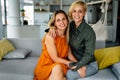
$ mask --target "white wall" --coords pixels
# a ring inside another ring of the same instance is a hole
[[[7,26],[7,34],[8,32],[7,37],[10,38],[40,38],[40,26],[15,26],[11,25],[13,26]]]

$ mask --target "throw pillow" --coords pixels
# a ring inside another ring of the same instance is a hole
[[[7,54],[9,52],[14,50],[15,48],[14,47],[10,42],[10,41],[5,38],[4,37],[1,41],[0,39],[0,60],[2,60],[3,56]]]
[[[15,49],[14,51],[10,52],[6,55],[5,54],[4,58],[10,59],[23,58],[24,58],[33,51],[29,50],[31,49]]]
[[[118,80],[120,80],[120,61],[119,63],[113,64],[111,67],[112,72],[117,76]]]
[[[102,69],[110,66],[115,63],[119,62],[119,58],[120,54],[119,56],[120,52],[120,46],[116,46],[118,47],[112,47],[99,49],[95,50],[95,53],[94,54],[98,64],[99,69]]]

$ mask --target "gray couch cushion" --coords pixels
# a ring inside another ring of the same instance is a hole
[[[79,80],[117,80],[116,76],[112,73],[110,69],[102,69],[104,70],[99,70],[99,72],[92,76],[91,76],[84,78],[76,79]]]
[[[29,50],[31,49],[15,49],[15,50],[10,52],[2,58],[10,59],[23,58],[24,58],[33,51]]]
[[[114,74],[117,76],[118,80],[120,80],[120,63],[117,63],[113,65],[112,64],[111,68]]]
[[[2,60],[0,63],[0,80],[33,80],[33,75],[34,69],[37,63],[38,57],[28,57],[24,59],[7,60]]]
[[[25,48],[32,50],[32,54],[31,52],[30,56],[36,57],[40,56],[41,50],[41,45],[42,47],[41,43],[41,39],[35,38],[9,38],[9,39],[16,49]]]

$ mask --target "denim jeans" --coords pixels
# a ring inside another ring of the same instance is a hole
[[[86,65],[86,77],[89,76],[93,75],[98,72],[98,66],[96,62],[91,62],[93,63],[88,63],[90,64]],[[79,73],[77,71],[69,70],[68,69],[66,76],[67,80],[75,80],[80,78]]]

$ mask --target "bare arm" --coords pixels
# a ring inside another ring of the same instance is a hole
[[[70,48],[69,47],[68,58],[69,60],[74,62],[78,62],[77,61],[74,56],[73,56]]]
[[[57,50],[55,45],[54,38],[51,36],[47,34],[46,37],[45,44],[47,48],[49,54],[51,58],[54,62],[57,62],[65,64],[68,66],[70,62],[71,61],[69,61],[66,59],[60,58],[58,55]]]

